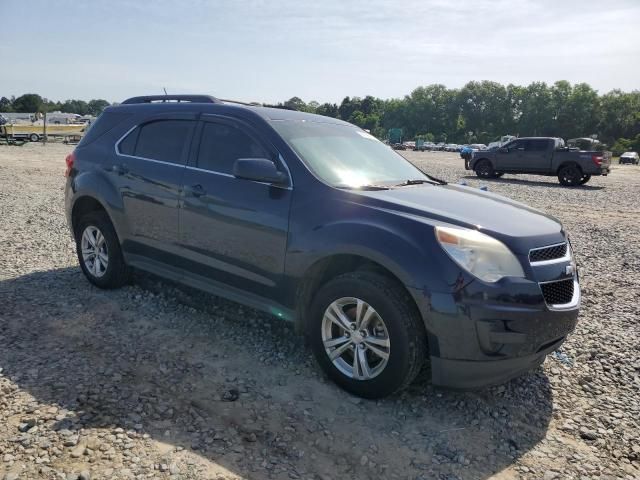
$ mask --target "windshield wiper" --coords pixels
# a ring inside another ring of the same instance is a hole
[[[363,190],[368,191],[385,190],[389,190],[389,187],[384,186],[380,185],[366,185],[352,186],[348,185],[341,184],[337,185],[334,185],[338,188],[352,190]]]
[[[435,182],[431,180],[419,179],[409,179],[399,184],[393,185],[396,186],[405,186],[422,184],[427,183],[435,183]]]

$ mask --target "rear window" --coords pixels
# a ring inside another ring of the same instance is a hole
[[[194,121],[184,120],[159,120],[144,124],[134,129],[122,140],[118,146],[119,153],[154,160],[178,164],[185,164],[185,152],[190,133],[195,123]]]
[[[87,145],[103,135],[131,116],[130,113],[103,111],[93,123],[88,128],[83,136],[79,146]]]

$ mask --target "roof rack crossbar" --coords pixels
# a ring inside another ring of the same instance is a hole
[[[125,100],[120,104],[133,104],[173,102],[209,103],[221,103],[221,101],[214,97],[206,95],[151,95],[147,96],[142,96],[132,97]]]

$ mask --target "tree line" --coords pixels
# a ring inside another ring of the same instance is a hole
[[[40,113],[58,111],[65,113],[73,113],[81,115],[89,115],[98,116],[110,103],[103,99],[94,99],[87,102],[83,100],[71,99],[62,102],[49,100],[37,94],[28,93],[17,97],[13,96],[9,98],[4,96],[0,97],[0,112],[35,113]]]
[[[422,138],[429,141],[453,143],[488,143],[508,134],[523,136],[558,136],[566,139],[594,135],[616,153],[627,150],[640,150],[640,91],[624,92],[616,89],[602,95],[585,83],[572,84],[566,81],[558,81],[551,85],[543,82],[533,82],[527,86],[505,85],[490,81],[472,81],[459,89],[450,89],[440,83],[418,87],[403,98],[382,99],[371,96],[359,97],[346,97],[339,103],[305,102],[297,97],[269,106],[315,113],[344,120],[366,129],[379,138],[384,139],[391,128],[402,128],[406,139]],[[0,97],[0,111],[33,112],[58,110],[72,113],[97,115],[110,103],[99,98],[88,102],[81,100],[51,101],[34,94],[26,94],[16,98]]]
[[[379,138],[385,138],[390,128],[402,128],[406,139],[422,138],[429,141],[453,143],[488,143],[508,134],[523,136],[555,136],[567,139],[594,135],[617,154],[627,150],[640,151],[640,91],[624,92],[620,90],[613,90],[605,94],[600,94],[586,83],[572,84],[566,81],[559,81],[551,85],[541,82],[534,82],[527,86],[505,85],[490,81],[473,81],[458,89],[450,89],[443,85],[435,84],[417,88],[403,98],[383,99],[372,97],[345,97],[340,104],[311,102],[307,103],[296,97],[272,106],[315,113],[342,119],[369,130]]]

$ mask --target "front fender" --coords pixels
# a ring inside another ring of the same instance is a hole
[[[494,159],[486,155],[476,157],[474,156],[471,160],[469,165],[471,170],[474,170],[477,163],[482,160],[486,160],[490,162],[494,167],[495,169],[495,163]]]
[[[431,291],[448,291],[451,287],[446,284],[454,283],[459,270],[454,268],[435,238],[433,231],[433,225],[391,213],[365,208],[364,211],[353,211],[352,215],[309,228],[304,225],[293,225],[290,234],[285,270],[288,277],[300,281],[315,263],[328,257],[336,255],[357,255],[379,264],[390,272],[406,286]]]

